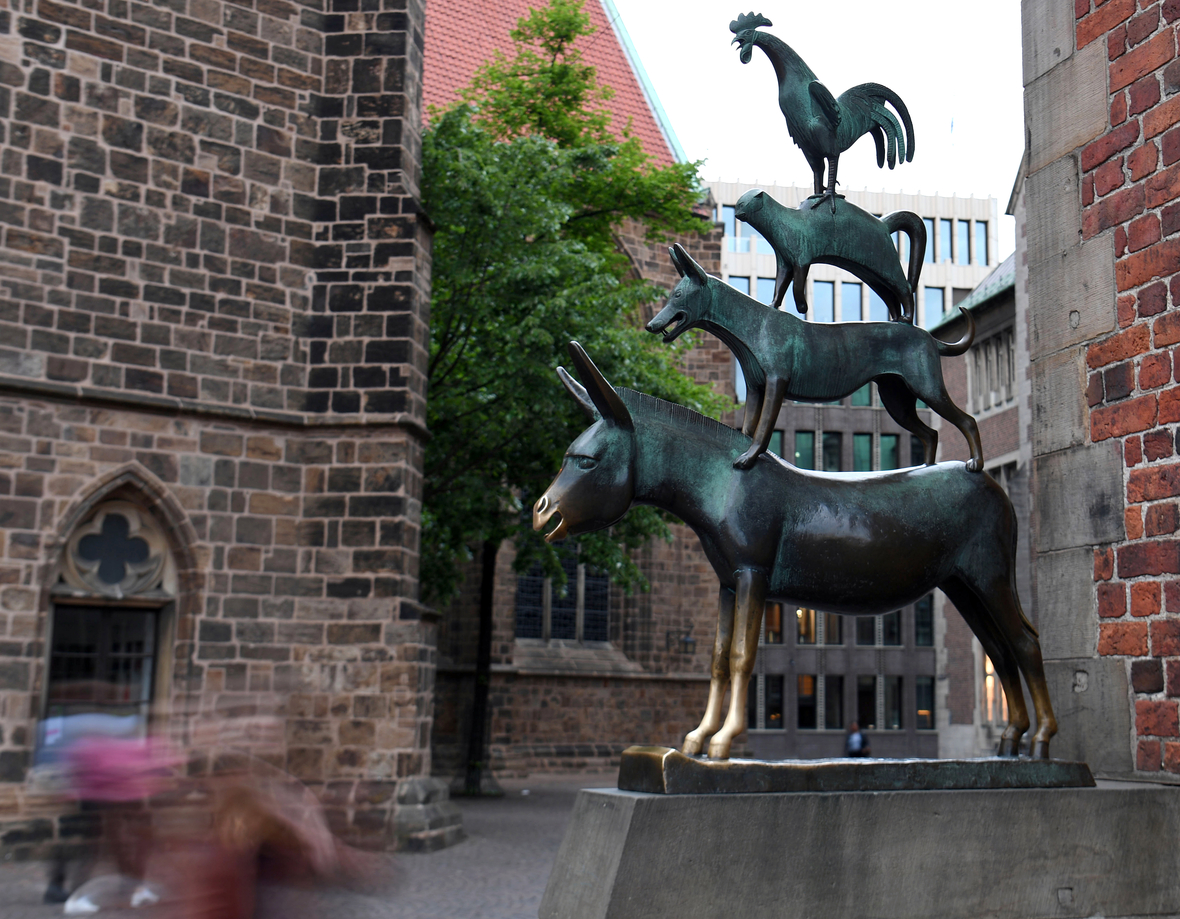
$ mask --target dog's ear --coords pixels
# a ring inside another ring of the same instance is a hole
[[[673,263],[682,277],[688,277],[700,286],[707,285],[708,277],[704,270],[687,252],[680,243],[675,243],[669,250]]]

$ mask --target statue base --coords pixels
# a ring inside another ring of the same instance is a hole
[[[655,794],[745,794],[811,792],[1094,787],[1095,782],[1086,763],[1006,757],[948,760],[847,758],[824,760],[759,761],[735,759],[720,762],[686,755],[672,748],[652,746],[633,746],[622,752],[618,789]]]
[[[980,919],[1180,916],[1180,885],[1173,883],[1176,855],[1169,841],[1180,838],[1180,786],[1100,781],[1096,787],[1064,788],[742,794],[652,794],[604,788],[580,792],[539,911],[540,919],[710,919],[732,915],[746,919]]]

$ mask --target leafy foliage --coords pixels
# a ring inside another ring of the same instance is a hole
[[[615,385],[625,385],[708,412],[719,410],[717,397],[677,371],[674,362],[690,340],[669,348],[639,328],[639,308],[662,295],[652,284],[636,279],[614,236],[614,227],[627,217],[645,221],[650,238],[704,229],[690,208],[700,195],[695,163],[655,167],[635,137],[610,135],[610,114],[601,107],[607,96],[573,44],[591,28],[578,0],[553,0],[550,6],[532,11],[513,33],[515,57],[498,56],[478,73],[462,104],[434,115],[423,140],[423,203],[435,226],[428,415],[432,437],[426,452],[421,579],[427,596],[443,603],[457,590],[460,568],[473,544],[517,537],[519,567],[539,558],[554,577],[562,577],[554,550],[533,536],[525,511],[556,473],[565,447],[587,424],[553,370],[566,360],[567,341],[580,340]],[[632,513],[611,532],[582,537],[582,558],[626,585],[642,580],[626,552],[667,529],[653,512]]]

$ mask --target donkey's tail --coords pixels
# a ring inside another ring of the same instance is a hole
[[[920,275],[928,242],[925,223],[916,213],[905,211],[897,211],[884,216],[882,220],[891,235],[899,230],[906,233],[910,240],[907,279],[916,300]]]
[[[936,338],[935,342],[940,356],[954,356],[961,355],[969,349],[975,337],[975,325],[972,315],[960,306],[959,311],[966,318],[967,327],[963,336],[958,342],[945,342]]]

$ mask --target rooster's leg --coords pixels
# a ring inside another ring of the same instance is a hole
[[[823,193],[823,198],[829,198],[832,212],[834,215],[836,207],[835,202],[837,196],[836,192],[837,178],[838,155],[828,157],[828,186]]]

